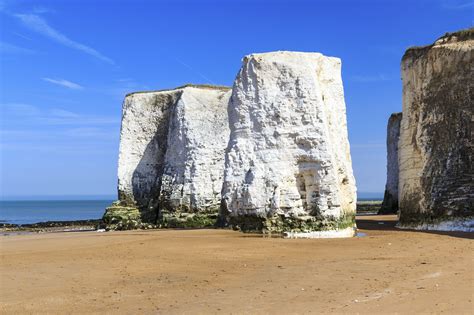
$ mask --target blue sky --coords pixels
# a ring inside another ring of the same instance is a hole
[[[121,105],[124,95],[130,91],[169,88],[191,82],[231,85],[240,66],[241,59],[245,54],[278,50],[312,51],[341,58],[353,165],[359,192],[383,192],[385,183],[385,150],[386,122],[392,112],[401,111],[400,59],[408,46],[429,44],[444,33],[472,26],[474,3],[470,0],[404,1],[400,0],[255,1],[44,1],[0,1],[1,36],[0,41],[0,149],[1,195],[6,196],[31,195],[90,195],[115,194]]]

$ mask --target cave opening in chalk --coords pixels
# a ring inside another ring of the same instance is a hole
[[[302,204],[303,209],[307,209],[307,198],[306,183],[303,174],[298,174],[296,178],[297,184],[297,186],[301,200]]]
[[[316,204],[319,196],[319,186],[317,183],[314,173],[310,171],[306,171],[296,175],[296,183],[299,194],[301,199],[302,207],[306,211],[310,212]]]

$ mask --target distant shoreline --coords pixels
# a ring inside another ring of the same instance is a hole
[[[93,231],[97,230],[97,228],[101,221],[101,219],[91,219],[89,220],[58,221],[51,221],[41,222],[29,224],[20,224],[0,223],[0,231],[4,236],[21,234],[40,233],[67,232]]]
[[[102,219],[94,219],[64,220],[55,220],[41,221],[34,223],[27,223],[23,224],[9,223],[8,220],[0,220],[0,232],[4,235],[20,234],[27,233],[40,233],[63,232],[93,231],[97,229]],[[377,213],[382,201],[381,199],[367,198],[362,198],[358,200],[357,207],[357,214],[362,214],[364,215]],[[21,200],[20,202],[25,201],[30,202],[34,202],[35,200]],[[45,201],[43,200],[37,200],[38,201]]]
[[[105,194],[103,195],[6,195],[0,196],[0,201],[84,201],[107,200],[117,200],[117,194]],[[383,200],[383,193],[361,192],[358,195],[358,201],[379,200]]]
[[[108,200],[116,200],[117,198],[116,194],[106,194],[104,195],[8,195],[0,196],[0,201],[87,201]]]
[[[77,224],[83,225],[82,221],[100,220],[103,215],[105,208],[111,204],[115,199],[98,199],[94,200],[0,200],[0,226],[7,224],[11,227],[15,226],[20,227],[27,227],[33,224],[41,224],[46,226],[52,222],[56,225],[73,224],[70,222],[78,222]]]

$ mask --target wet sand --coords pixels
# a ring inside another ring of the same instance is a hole
[[[358,221],[359,231],[367,236],[347,239],[329,239],[295,240],[256,237],[228,230],[157,230],[101,233],[93,232],[14,235],[0,237],[0,314],[45,313],[126,313],[130,314],[217,313],[276,313],[280,314],[299,313],[440,313],[463,314],[473,313],[474,275],[474,233],[442,233],[399,230],[394,229],[395,216],[359,216]]]

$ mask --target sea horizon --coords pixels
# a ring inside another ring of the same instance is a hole
[[[50,200],[59,201],[67,201],[88,200],[102,200],[117,199],[117,194],[96,194],[98,195],[90,194],[82,195],[64,194],[59,195],[6,195],[0,196],[0,201],[52,201]]]
[[[104,200],[117,200],[117,194],[96,194],[98,195],[90,194],[82,195],[64,194],[59,195],[6,195],[0,196],[0,201],[71,201]],[[357,192],[357,200],[383,200],[384,192]]]
[[[51,221],[67,221],[90,220],[96,220],[101,218],[104,212],[106,207],[110,205],[115,199],[97,199],[93,200],[0,200],[0,223],[15,224],[30,224]]]
[[[101,218],[107,206],[117,199],[116,195],[108,194],[102,195],[33,195],[11,196],[2,196],[0,200],[0,223],[15,224],[32,224],[41,222],[54,221],[96,220]],[[358,201],[379,200],[383,200],[383,194],[379,193],[362,192],[358,194]]]

